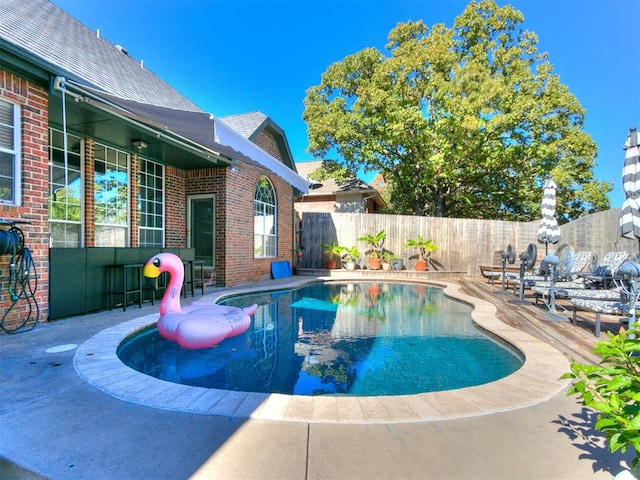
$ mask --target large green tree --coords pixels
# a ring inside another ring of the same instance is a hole
[[[390,32],[386,55],[374,48],[367,48],[329,66],[318,85],[307,90],[303,117],[308,126],[309,150],[317,157],[336,156],[350,171],[381,172],[389,186],[390,198],[395,212],[454,217],[528,220],[539,218],[542,187],[547,176],[552,175],[558,187],[558,214],[560,221],[568,221],[588,211],[610,208],[607,196],[613,185],[593,179],[597,146],[583,129],[584,111],[579,102],[560,81],[544,53],[537,52],[537,35],[522,28],[523,14],[510,6],[499,7],[492,1],[471,2],[450,29],[440,23],[429,28],[421,21],[399,24]]]

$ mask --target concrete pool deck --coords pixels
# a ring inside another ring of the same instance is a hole
[[[2,358],[2,406],[0,410],[0,478],[106,479],[211,478],[349,478],[446,478],[450,479],[515,478],[612,478],[632,456],[608,453],[601,435],[593,430],[594,414],[564,395],[566,383],[556,380],[568,367],[567,358],[549,345],[494,317],[495,308],[505,316],[528,307],[543,318],[544,312],[531,307],[509,306],[510,313],[502,311],[507,299],[490,295],[474,310],[481,325],[485,314],[494,325],[485,327],[509,339],[525,352],[528,360],[519,377],[513,375],[488,386],[436,394],[380,399],[350,399],[342,406],[336,398],[238,395],[232,393],[178,392],[172,384],[148,399],[126,398],[132,391],[143,392],[140,378],[125,378],[107,383],[122,389],[119,394],[97,384],[96,379],[111,376],[112,368],[105,368],[112,352],[93,351],[106,342],[98,336],[129,321],[149,323],[157,313],[157,305],[113,311],[55,321],[20,335],[0,335]],[[461,279],[458,283],[478,286],[479,279]],[[189,406],[208,405],[205,412],[189,411]],[[283,285],[287,282],[267,282],[264,286]],[[207,295],[218,295],[221,290],[209,289]],[[154,406],[152,397],[167,402]]]

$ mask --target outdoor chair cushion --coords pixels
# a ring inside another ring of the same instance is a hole
[[[601,314],[604,313],[610,315],[627,315],[629,304],[618,301],[610,301],[576,298],[571,300],[573,307],[572,323],[576,326],[577,314],[577,309],[589,310],[596,314],[595,323],[595,336],[599,337],[601,329]]]
[[[627,302],[627,296],[618,288],[598,290],[581,288],[572,288],[560,287],[555,289],[555,298],[584,299]],[[537,301],[537,297],[547,298],[550,293],[550,288],[548,287],[533,286],[532,289]]]

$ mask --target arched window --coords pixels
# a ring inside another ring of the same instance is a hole
[[[254,257],[258,258],[271,257],[276,257],[277,233],[277,214],[275,191],[269,179],[263,176],[258,181],[255,192],[254,209]]]

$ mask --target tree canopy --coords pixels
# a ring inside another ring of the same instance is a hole
[[[440,23],[429,28],[421,21],[400,23],[390,32],[385,54],[374,48],[367,48],[329,66],[322,76],[320,85],[308,88],[303,116],[308,125],[309,151],[317,157],[335,156],[350,171],[380,172],[387,182],[394,213],[471,218],[489,218],[526,221],[540,218],[540,204],[545,179],[551,175],[558,186],[558,218],[563,223],[584,213],[610,208],[607,194],[612,188],[612,184],[595,180],[593,175],[597,146],[583,128],[585,110],[554,72],[546,54],[537,51],[537,35],[522,28],[523,14],[510,6],[498,7],[493,0],[469,3],[450,29]]]

